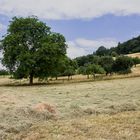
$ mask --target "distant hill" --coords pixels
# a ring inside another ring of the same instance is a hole
[[[119,54],[117,55],[124,54],[129,54],[136,53],[140,52],[140,36],[137,36],[139,37],[134,38],[122,43],[117,43],[119,44],[115,47],[111,47],[113,48],[108,49],[103,46],[99,47],[95,54],[101,56],[106,55]]]
[[[123,43],[119,43],[117,47],[116,46],[115,51],[119,54],[128,54],[140,52],[140,36],[137,37],[132,39],[131,39]]]
[[[132,39],[131,39],[123,43],[118,43],[118,46],[110,48],[110,49],[105,48],[104,46],[100,46],[96,52],[93,52],[93,54],[90,54],[88,55],[75,58],[74,60],[77,61],[78,65],[79,66],[83,66],[88,63],[91,63],[98,64],[99,59],[101,59],[98,57],[103,56],[112,56],[114,58],[118,56],[119,55],[124,55],[129,56],[135,58],[133,57],[137,57],[140,58],[140,36],[137,37]]]

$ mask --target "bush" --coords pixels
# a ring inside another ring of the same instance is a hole
[[[131,72],[131,69],[134,64],[133,61],[133,59],[129,57],[125,56],[121,56],[117,58],[116,57],[115,63],[114,61],[113,68],[112,66],[114,72],[121,74],[127,74]]]
[[[112,51],[111,54],[112,57],[117,57],[119,55],[114,51]]]
[[[136,57],[134,59],[133,57],[133,62],[136,68],[137,63],[138,64],[140,64],[140,58]]]
[[[64,71],[63,76],[68,76],[68,81],[71,75],[71,79],[74,74],[75,76],[75,71],[73,67],[72,66],[68,66],[66,70]]]
[[[112,71],[112,68],[114,61],[112,57],[110,56],[104,56],[100,58],[100,60],[99,64],[103,67],[106,72],[106,76],[107,75],[110,73],[111,75]]]
[[[95,78],[95,74],[104,74],[105,72],[105,71],[100,65],[92,64],[87,64],[84,66],[79,67],[78,71],[79,73],[80,74],[87,75],[87,78],[89,78],[89,75],[93,75]]]
[[[9,75],[8,71],[4,70],[0,70],[0,75]]]

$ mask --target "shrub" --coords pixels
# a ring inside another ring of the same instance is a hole
[[[113,68],[112,66],[114,72],[122,74],[127,74],[131,72],[131,69],[134,63],[133,64],[133,59],[129,57],[125,56],[121,56],[117,58],[116,57],[115,63],[114,61]]]
[[[138,64],[140,64],[140,58],[136,57],[134,59],[133,57],[133,62],[136,68],[137,63]]]
[[[114,61],[112,57],[110,56],[104,56],[100,58],[100,60],[99,64],[103,67],[106,72],[106,76],[107,75],[110,73],[111,75],[112,71],[112,68]]]
[[[87,75],[87,78],[89,78],[89,75],[93,75],[95,79],[95,74],[104,74],[105,72],[105,71],[100,65],[92,64],[86,64],[83,68],[83,66],[80,67],[78,71],[79,71],[79,74]]]
[[[0,70],[0,75],[9,75],[8,71],[4,70]]]

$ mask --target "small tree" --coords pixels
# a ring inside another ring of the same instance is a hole
[[[70,76],[72,80],[72,77],[75,73],[75,71],[73,67],[72,66],[68,66],[66,70],[64,72],[64,76],[68,76],[68,80],[70,80]]]
[[[68,81],[70,78],[70,76],[72,80],[72,76],[76,74],[75,73],[77,68],[77,62],[74,60],[69,59],[71,58],[66,57],[65,61],[65,65],[64,70],[62,74],[64,76],[68,76]]]
[[[89,75],[93,75],[93,76],[95,80],[95,74],[101,74],[105,73],[105,71],[100,65],[92,64],[86,64],[86,65],[79,68],[79,72],[80,74],[87,75],[88,80],[89,79]]]
[[[84,66],[80,66],[78,69],[78,73],[80,74],[87,75],[87,79],[89,79],[89,75],[91,74],[91,65],[89,64],[85,64]]]
[[[103,67],[106,72],[106,75],[111,74],[113,70],[112,69],[112,68],[114,61],[112,57],[110,56],[104,56],[100,58],[100,60],[99,64]]]
[[[133,62],[136,68],[137,63],[138,64],[140,64],[140,58],[136,57],[134,59],[133,57]]]
[[[105,72],[105,70],[99,65],[92,64],[91,67],[91,74],[93,75],[94,79],[96,78],[96,74],[104,74]]]
[[[78,74],[81,74],[86,75],[86,67],[84,66],[80,66],[78,69]]]

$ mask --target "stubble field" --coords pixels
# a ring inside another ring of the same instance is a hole
[[[2,140],[68,140],[109,140],[139,140],[140,138],[140,78],[138,77],[136,78],[132,78],[112,80],[91,82],[80,83],[76,83],[53,85],[23,86],[0,86],[0,138]]]

